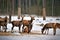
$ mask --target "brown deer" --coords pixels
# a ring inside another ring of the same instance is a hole
[[[45,29],[48,30],[50,29],[48,28],[53,28],[53,32],[55,33],[53,33],[55,36],[56,32],[56,28],[60,28],[60,23],[47,23],[47,25],[46,23],[42,29],[42,35]]]
[[[19,32],[20,34],[20,30],[22,22],[23,21],[16,21],[18,20],[10,22],[12,23],[12,28],[11,32],[13,32],[13,28],[16,26],[17,27],[19,27]]]
[[[7,28],[7,24],[8,18],[6,17],[4,18],[0,17],[0,30],[2,25],[2,27],[4,27],[6,33]]]
[[[29,33],[31,31],[32,27],[32,23],[34,19],[34,17],[30,16],[31,18],[31,20],[23,20],[22,23],[23,24],[22,31],[25,32]],[[26,27],[24,30],[25,25]]]

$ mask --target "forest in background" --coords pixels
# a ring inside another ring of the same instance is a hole
[[[43,6],[42,2],[43,4],[42,0],[20,0],[21,4],[21,14],[33,14],[37,15],[42,16],[42,9],[43,8],[42,4]],[[14,15],[18,15],[18,4],[19,0],[0,0],[0,15],[7,15],[11,14]],[[60,0],[46,0],[46,15],[49,16],[60,16]],[[53,12],[52,13],[52,11],[53,11]]]

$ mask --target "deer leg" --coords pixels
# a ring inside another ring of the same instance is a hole
[[[13,32],[14,24],[11,30],[12,34]]]
[[[46,28],[44,26],[41,31],[43,35],[43,31],[44,32]]]
[[[29,25],[28,28],[28,33],[31,31],[32,27],[32,25]]]
[[[28,32],[26,33],[29,33],[29,25],[27,25],[28,31],[27,29]]]
[[[47,36],[49,32],[49,27],[47,30]]]
[[[54,33],[53,35],[56,35],[56,28],[53,29]]]
[[[42,35],[43,34],[43,30],[41,30]]]
[[[6,30],[6,26],[4,27],[5,31],[3,32],[6,32],[7,28]]]
[[[1,25],[0,27],[0,33],[1,31]]]
[[[7,30],[7,25],[5,25],[5,33]]]
[[[20,25],[19,27],[19,34],[20,32]]]
[[[24,26],[23,24],[22,31],[23,33],[24,31]]]
[[[30,25],[30,29],[29,33],[31,31],[32,27],[32,25]]]

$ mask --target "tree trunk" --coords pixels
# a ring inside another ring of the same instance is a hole
[[[39,12],[39,0],[37,0],[37,6],[38,12],[37,10],[38,15],[40,15]]]
[[[43,20],[46,20],[46,0],[43,0]]]
[[[9,11],[9,23],[11,23],[11,0],[9,0],[9,1],[10,8],[7,9],[9,9],[8,13]]]
[[[27,0],[25,0],[25,14],[27,14]]]
[[[14,0],[12,0],[12,15],[14,15]]]
[[[20,19],[21,13],[21,0],[18,0],[18,19]]]
[[[7,15],[8,13],[8,0],[7,1]]]
[[[31,0],[29,0],[29,12],[28,12],[30,15],[31,11],[30,13],[31,7]]]

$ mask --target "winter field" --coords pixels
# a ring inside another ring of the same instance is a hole
[[[60,17],[46,17],[46,20],[43,20],[43,17],[36,17],[38,16],[34,17],[35,19],[35,21],[34,19],[32,23],[33,25],[31,32],[32,33],[27,34],[29,33],[22,33],[18,33],[18,27],[14,27],[14,31],[13,29],[14,33],[9,32],[11,31],[12,24],[11,23],[7,23],[7,28],[8,26],[7,33],[2,32],[1,34],[0,32],[0,40],[60,40],[60,29],[57,29],[56,31],[56,35],[54,37],[53,33],[53,29],[49,29],[49,34],[48,35],[46,34],[41,34],[41,29],[44,27],[40,24],[53,23],[60,23]],[[21,20],[23,18],[17,19],[17,16],[12,16],[11,21],[16,20]],[[22,32],[22,26],[24,25],[21,25],[21,32]],[[1,17],[6,17],[4,16],[0,16]],[[29,19],[28,17],[27,19]],[[8,18],[9,18],[9,17],[8,16]],[[57,20],[56,21],[56,19],[57,19]],[[1,28],[1,30],[2,30],[2,29]],[[4,30],[3,29],[3,31],[4,31]]]

